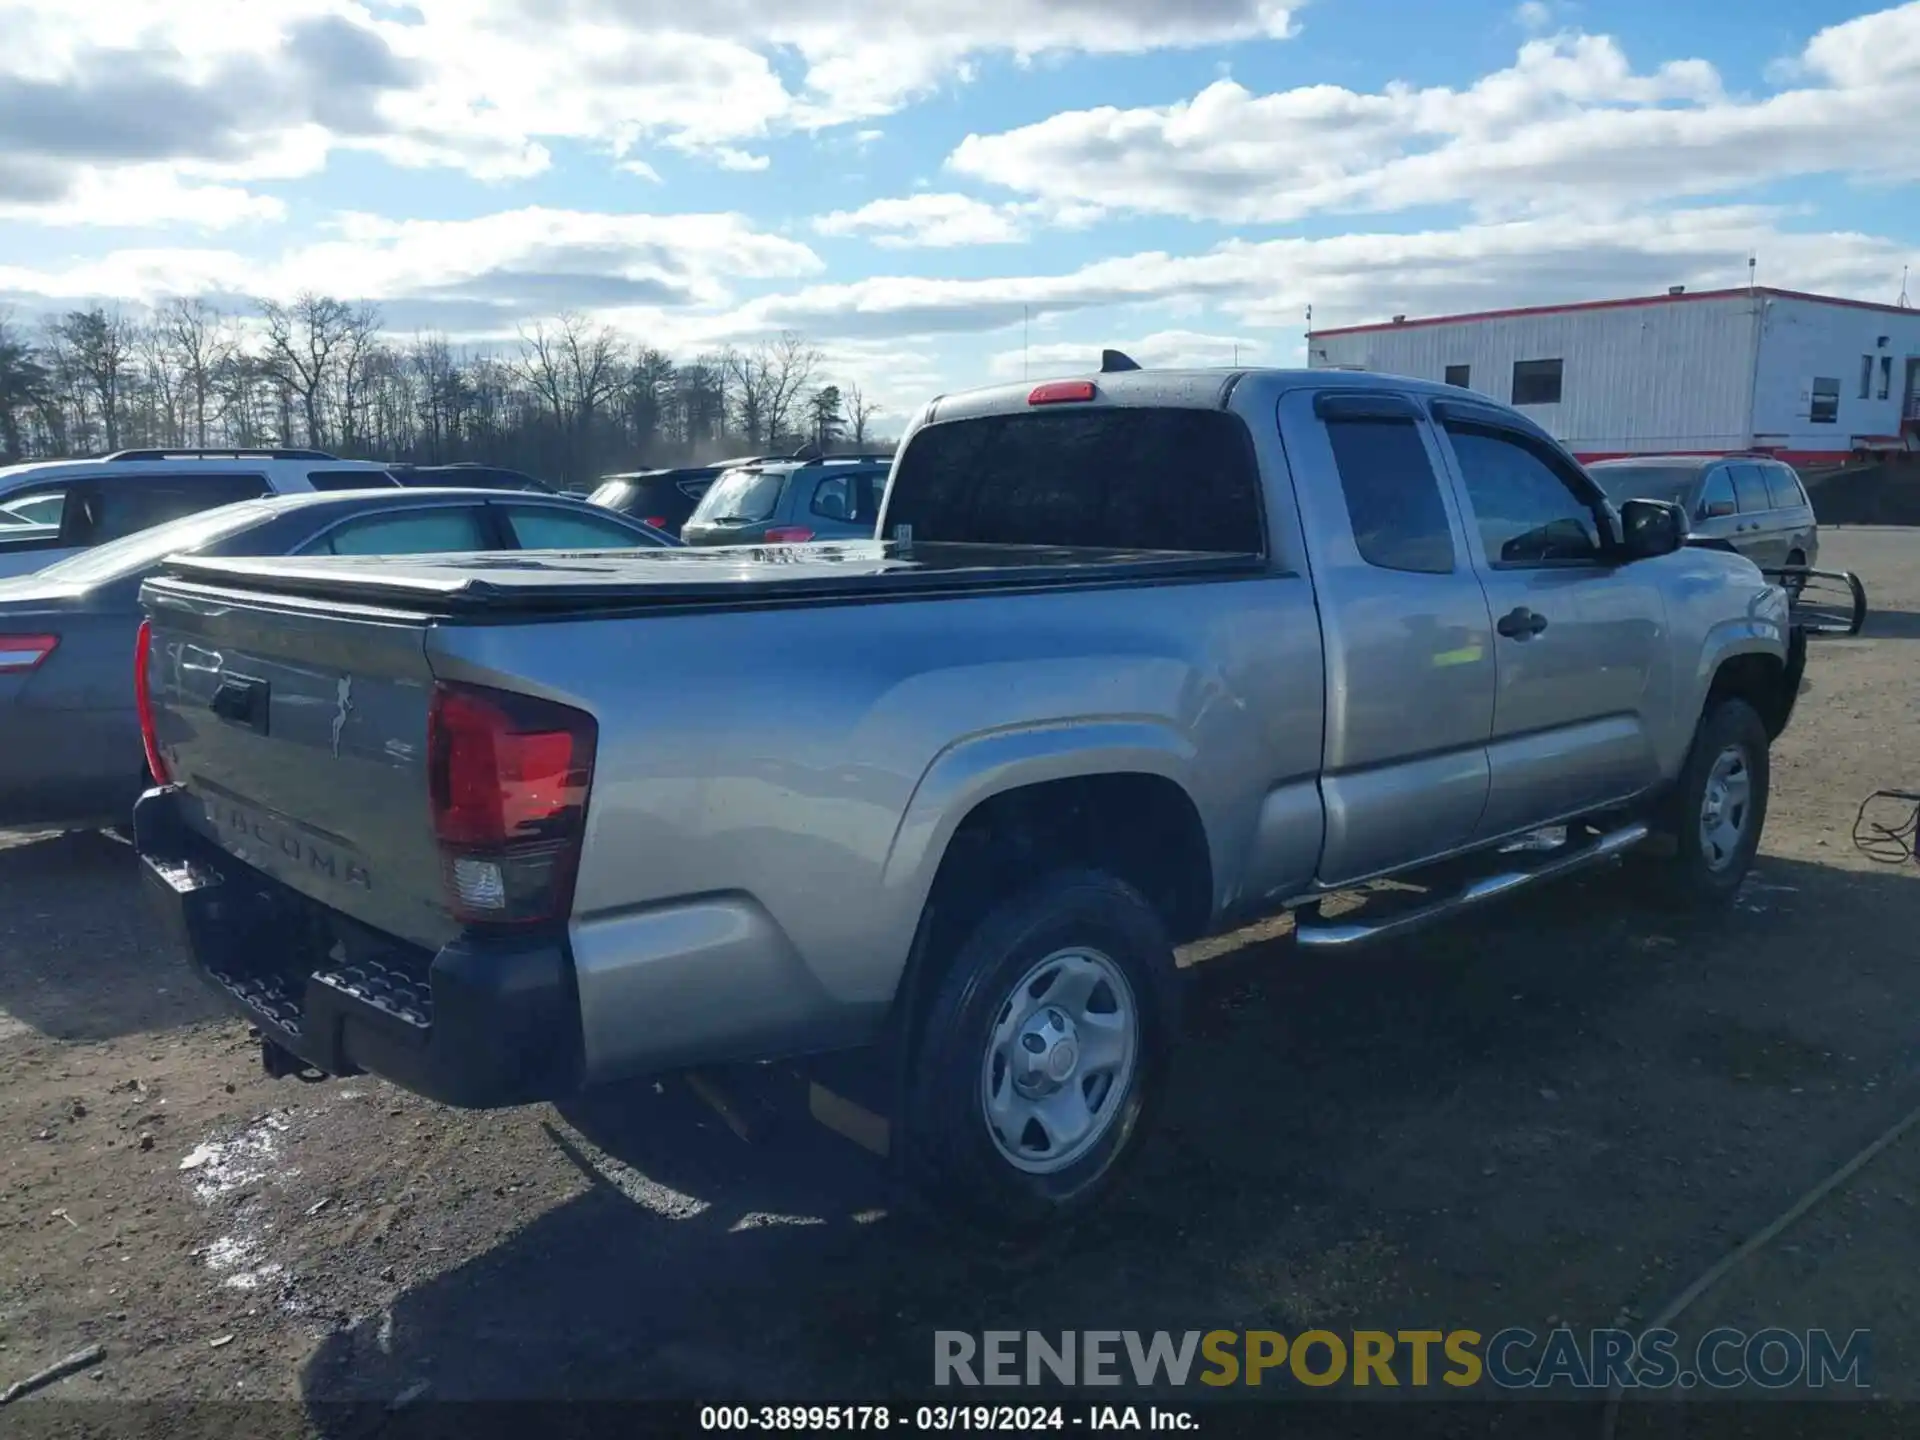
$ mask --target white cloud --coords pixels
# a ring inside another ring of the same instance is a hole
[[[1515,21],[1524,29],[1537,32],[1545,29],[1551,25],[1553,17],[1551,7],[1542,0],[1522,0],[1513,13]]]
[[[721,169],[738,172],[759,172],[770,168],[769,157],[726,146],[712,148],[711,157]]]
[[[177,180],[240,183],[312,174],[336,147],[373,151],[400,165],[453,167],[490,182],[526,178],[551,164],[549,144],[574,141],[628,160],[644,145],[668,144],[736,170],[764,170],[768,159],[741,147],[776,133],[878,117],[950,80],[965,78],[979,58],[1077,52],[1116,54],[1289,34],[1290,11],[1275,0],[908,0],[876,10],[825,0],[723,0],[695,7],[645,0],[242,0],[7,0],[0,53],[0,202],[49,220],[117,222],[73,198],[91,184],[137,163],[170,167]],[[801,68],[791,83],[775,65],[795,56]]]
[[[728,214],[655,216],[588,213],[531,207],[462,221],[393,220],[351,213],[335,220],[331,235],[263,262],[230,250],[173,248],[116,251],[100,259],[56,268],[0,267],[0,297],[53,304],[102,298],[151,303],[176,295],[211,295],[238,306],[250,297],[283,299],[305,289],[380,304],[392,329],[434,328],[459,336],[509,336],[522,322],[569,308],[627,320],[660,344],[689,333],[736,301],[735,283],[799,278],[818,273],[821,261],[801,243],[758,230],[740,216]]]
[[[834,236],[863,236],[886,248],[957,246],[1016,243],[1025,239],[1028,232],[1012,207],[994,206],[961,194],[922,192],[906,197],[877,200],[852,211],[834,212],[814,220],[818,233]]]
[[[1529,40],[1510,67],[1463,89],[1390,85],[1375,94],[1322,85],[1257,96],[1232,80],[1213,83],[1191,99],[1166,106],[1065,112],[1010,132],[967,136],[948,161],[956,173],[1056,202],[1238,222],[1285,222],[1308,214],[1384,212],[1425,205],[1467,203],[1483,215],[1509,215],[1559,206],[1621,205],[1721,193],[1796,174],[1842,173],[1882,180],[1920,179],[1920,131],[1897,120],[1920,106],[1920,1],[1824,29],[1807,44],[1796,67],[1805,83],[1758,99],[1730,96],[1707,61],[1683,59],[1640,73],[1612,38],[1575,34]]]
[[[1855,233],[1786,231],[1776,210],[1732,206],[1605,217],[1562,215],[1410,233],[1356,233],[1327,238],[1229,242],[1192,256],[1152,252],[1104,259],[1063,274],[964,279],[894,276],[818,285],[752,300],[719,324],[730,333],[759,333],[792,327],[815,335],[880,338],[1007,330],[1031,318],[1134,305],[1205,304],[1250,327],[1301,334],[1305,307],[1312,304],[1317,325],[1332,325],[1388,317],[1653,292],[1675,283],[1697,288],[1745,283],[1748,253],[1760,254],[1763,280],[1832,293],[1890,299],[1907,252],[1895,241]]]

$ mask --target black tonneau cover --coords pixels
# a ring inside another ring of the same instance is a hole
[[[1258,573],[1265,566],[1261,556],[1165,551],[855,541],[782,546],[309,558],[172,557],[158,574],[196,585],[450,614],[758,605],[939,595],[972,591],[1156,583]]]

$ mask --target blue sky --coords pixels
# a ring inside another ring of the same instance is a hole
[[[1150,363],[1298,360],[1307,305],[1319,324],[1743,282],[1750,252],[1766,284],[1892,300],[1920,229],[1920,4],[1880,9],[1764,0],[1736,11],[1649,3],[1395,3],[1384,0],[904,0],[881,11],[820,0],[711,0],[698,7],[625,0],[0,0],[0,301],[17,325],[82,302],[138,307],[203,294],[232,309],[309,289],[376,304],[394,332],[437,329],[464,343],[512,348],[518,329],[568,309],[680,355],[801,331],[825,351],[831,370],[900,414],[938,389],[1077,368],[1116,342]]]

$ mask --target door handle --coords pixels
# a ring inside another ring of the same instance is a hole
[[[1525,607],[1518,607],[1501,618],[1496,625],[1497,633],[1506,638],[1525,639],[1535,637],[1547,628],[1548,622],[1545,617]]]
[[[269,685],[263,680],[235,676],[224,679],[210,698],[209,709],[222,720],[254,730],[262,734],[267,734]]]

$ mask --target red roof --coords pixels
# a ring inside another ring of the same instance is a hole
[[[1776,298],[1808,301],[1821,304],[1905,315],[1920,315],[1910,307],[1767,287],[1741,287],[1512,308],[1366,324],[1310,331],[1308,339],[1508,318],[1694,302],[1758,294]]]

